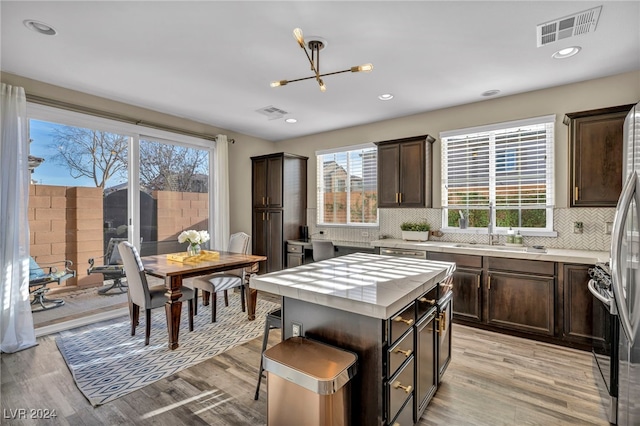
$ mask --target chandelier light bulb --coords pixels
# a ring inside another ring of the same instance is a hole
[[[322,79],[319,79],[318,81],[319,83],[321,92],[325,92],[326,91],[326,87]]]
[[[286,80],[282,80],[278,81],[272,81],[270,84],[271,87],[277,87],[286,85],[289,82]]]
[[[373,70],[373,65],[370,63],[366,64],[364,64],[359,66],[355,66],[351,68],[351,72],[369,72]]]
[[[304,42],[303,33],[301,29],[300,28],[296,28],[293,30],[293,34],[299,45],[304,48]]]

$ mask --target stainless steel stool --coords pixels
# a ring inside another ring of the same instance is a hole
[[[282,327],[282,320],[281,309],[278,309],[271,312],[266,315],[265,328],[263,339],[262,349],[261,353],[259,373],[258,380],[254,400],[258,400],[261,381],[262,379],[264,370],[263,365],[263,359],[262,354],[265,352],[269,336],[270,329],[278,329]]]

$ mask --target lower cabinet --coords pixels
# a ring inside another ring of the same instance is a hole
[[[562,269],[563,273],[563,323],[563,339],[568,341],[591,346],[596,343],[604,344],[605,338],[605,317],[609,314],[602,303],[594,302],[594,297],[588,289],[587,284],[590,278],[588,271],[590,267],[586,265],[564,264]]]
[[[416,325],[416,351],[415,356],[417,360],[416,377],[416,396],[415,400],[416,422],[421,416],[436,391],[438,382],[437,361],[437,348],[438,342],[436,330],[436,319],[438,312],[437,307],[434,306]]]
[[[458,268],[453,275],[453,314],[459,318],[463,318],[468,321],[477,322],[482,322],[482,269],[468,269]]]
[[[442,380],[443,375],[451,360],[452,354],[452,334],[451,327],[453,316],[453,293],[448,293],[438,304],[438,314],[436,323],[438,339],[437,350],[437,363],[438,369],[437,373],[438,385]]]

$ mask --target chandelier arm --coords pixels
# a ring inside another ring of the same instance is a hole
[[[323,77],[338,74],[348,72],[352,72],[350,71],[352,70],[349,69],[345,70],[333,72],[321,74],[317,76],[313,76],[302,78],[287,80],[285,80],[289,83],[300,81],[302,81],[312,79],[316,79],[320,77]]]

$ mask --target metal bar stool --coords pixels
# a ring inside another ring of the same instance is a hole
[[[266,315],[265,328],[263,339],[262,349],[261,353],[259,373],[258,380],[254,400],[258,400],[261,381],[262,379],[264,370],[263,365],[263,359],[262,354],[265,352],[269,336],[270,329],[278,329],[282,327],[282,322],[281,309],[278,309],[271,312]]]

